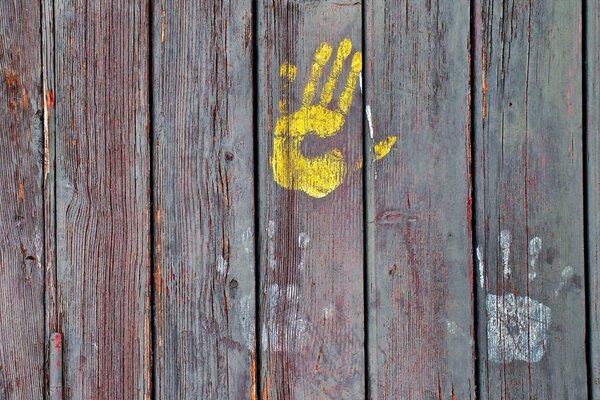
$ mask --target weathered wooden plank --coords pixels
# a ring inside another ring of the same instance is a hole
[[[0,337],[0,399],[34,399],[43,398],[45,337],[44,324],[44,248],[43,175],[43,152],[42,109],[41,38],[40,34],[41,20],[39,1],[24,0],[17,2],[0,2],[0,198],[2,202],[0,209]]]
[[[63,334],[65,397],[77,399],[140,399],[150,397],[151,346],[149,308],[150,302],[149,172],[148,5],[147,1],[81,1],[55,0],[55,96],[57,208],[57,279],[59,326]]]
[[[475,385],[473,326],[472,243],[471,239],[470,114],[469,1],[399,2],[395,0],[375,1],[366,1],[366,47],[365,82],[368,155],[365,165],[367,174],[368,302],[368,343],[370,399],[474,399]],[[397,142],[385,159],[376,145],[390,135],[397,136]]]
[[[587,397],[584,340],[585,333],[582,165],[581,8],[578,2],[487,1],[475,0],[475,17],[476,93],[474,105],[475,118],[476,240],[480,274],[478,288],[481,389],[482,399],[583,399]]]
[[[589,298],[587,303],[589,307],[590,329],[588,333],[591,359],[587,361],[591,367],[591,391],[590,395],[593,400],[600,400],[600,257],[600,197],[600,1],[586,1],[585,17],[586,37],[586,73],[584,77],[586,88],[586,102],[587,170],[587,182],[583,182],[587,188],[587,207],[588,236],[586,240],[588,256]]]
[[[153,39],[154,133],[155,254],[156,398],[173,399],[233,399],[256,398],[255,300],[254,221],[252,74],[252,13],[250,0],[196,0],[183,5],[164,0],[154,3]]]
[[[259,304],[261,360],[261,398],[266,399],[358,399],[364,396],[363,247],[362,174],[360,168],[362,153],[362,128],[361,97],[358,87],[358,78],[361,67],[361,3],[354,1],[289,1],[259,1],[257,10],[258,34],[258,122],[260,202],[260,289]]]

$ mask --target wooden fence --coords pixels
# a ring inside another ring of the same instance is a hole
[[[600,3],[595,0],[420,0],[185,0],[0,0],[0,399],[182,399],[600,399]]]

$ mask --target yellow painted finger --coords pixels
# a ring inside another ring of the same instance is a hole
[[[332,52],[332,48],[328,43],[324,42],[318,48],[315,53],[314,59],[309,76],[309,79],[305,87],[302,101],[302,105],[305,106],[311,105],[315,95],[315,91],[322,73],[324,65],[326,64],[330,57]]]
[[[379,160],[386,156],[390,151],[396,142],[398,137],[396,136],[389,136],[377,143],[373,148],[375,155],[375,160]]]
[[[346,85],[343,91],[340,96],[338,104],[339,109],[343,114],[347,114],[349,110],[352,103],[353,93],[356,86],[357,80],[360,73],[362,69],[362,56],[361,52],[356,52],[353,56],[351,66],[351,68]]]
[[[334,90],[338,80],[339,75],[343,67],[344,62],[350,54],[352,49],[352,43],[347,37],[341,41],[337,51],[336,57],[330,73],[321,94],[320,104],[323,106],[327,106],[332,100]]]

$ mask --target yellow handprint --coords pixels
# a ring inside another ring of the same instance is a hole
[[[320,198],[329,194],[341,184],[347,171],[347,165],[341,152],[336,147],[319,156],[311,158],[305,157],[300,150],[300,143],[309,132],[323,138],[336,135],[342,128],[351,105],[353,94],[362,65],[362,56],[360,52],[355,52],[351,61],[351,67],[346,84],[339,98],[336,111],[328,108],[345,61],[351,53],[353,43],[347,38],[340,42],[333,65],[322,90],[319,103],[313,104],[318,83],[324,68],[332,54],[332,47],[327,43],[322,43],[316,51],[307,83],[304,90],[301,107],[292,114],[283,113],[277,120],[274,132],[273,151],[270,161],[275,181],[284,188],[303,191],[313,197]],[[280,73],[293,80],[296,73],[295,67],[286,64],[282,65]],[[280,102],[280,107],[284,108],[288,105],[284,102]]]

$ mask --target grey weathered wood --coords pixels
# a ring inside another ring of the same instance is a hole
[[[340,42],[346,37],[352,41],[352,50],[345,62],[329,108],[336,111],[339,95],[347,80],[354,51],[361,49],[361,2],[343,0],[338,2],[322,1],[259,1],[257,11],[258,116],[260,227],[260,298],[259,304],[261,399],[359,399],[364,397],[363,234],[362,173],[359,167],[362,156],[362,104],[358,83],[353,95],[353,102],[343,126],[335,136],[324,139],[308,132],[299,148],[306,157],[317,157],[335,148],[340,150],[348,166],[344,181],[332,192],[323,198],[314,198],[299,190],[285,189],[275,182],[270,162],[273,152],[275,124],[280,115],[279,100],[286,102],[290,113],[296,112],[302,105],[301,101],[316,50],[323,41],[332,45],[332,55],[323,70],[321,85],[329,74]],[[297,77],[291,84],[280,75],[280,66],[286,62],[297,66]],[[314,104],[318,103],[322,87],[317,85]],[[284,155],[283,160],[289,159],[289,140]]]
[[[598,239],[600,235],[600,2],[592,0],[586,2],[585,24],[586,28],[586,43],[587,57],[586,74],[583,78],[586,85],[586,96],[587,122],[586,128],[587,140],[587,182],[583,183],[587,185],[588,205],[587,211],[588,233],[587,242],[588,246],[589,290],[590,297],[587,302],[589,306],[590,330],[588,334],[591,359],[587,361],[591,367],[591,391],[590,395],[593,400],[600,400],[600,243]]]
[[[149,399],[151,380],[150,294],[149,179],[148,3],[144,1],[81,1],[55,0],[55,94],[57,209],[57,277],[59,328],[63,335],[65,397],[76,399]]]
[[[156,396],[165,399],[256,399],[255,295],[252,85],[252,17],[250,0],[195,0],[183,4],[166,1],[154,1],[153,39],[154,135],[155,258]]]
[[[40,4],[36,1],[25,0],[17,2],[0,2],[0,198],[2,202],[0,206],[0,338],[0,399],[43,399],[45,338],[44,329],[44,248],[43,151],[41,76]]]
[[[475,77],[476,91],[474,100],[475,142],[476,243],[481,257],[483,274],[478,277],[480,384],[483,399],[582,399],[587,397],[584,341],[585,331],[583,244],[581,38],[581,8],[578,2],[487,1],[475,0]]]
[[[365,132],[369,149],[366,163],[367,185],[368,322],[369,385],[372,399],[474,399],[475,383],[473,326],[473,272],[471,230],[471,175],[469,50],[469,1],[398,2],[373,0],[366,2],[366,28],[365,101],[373,132],[367,125]],[[372,147],[388,135],[398,135],[398,141],[386,157],[375,161]]]

